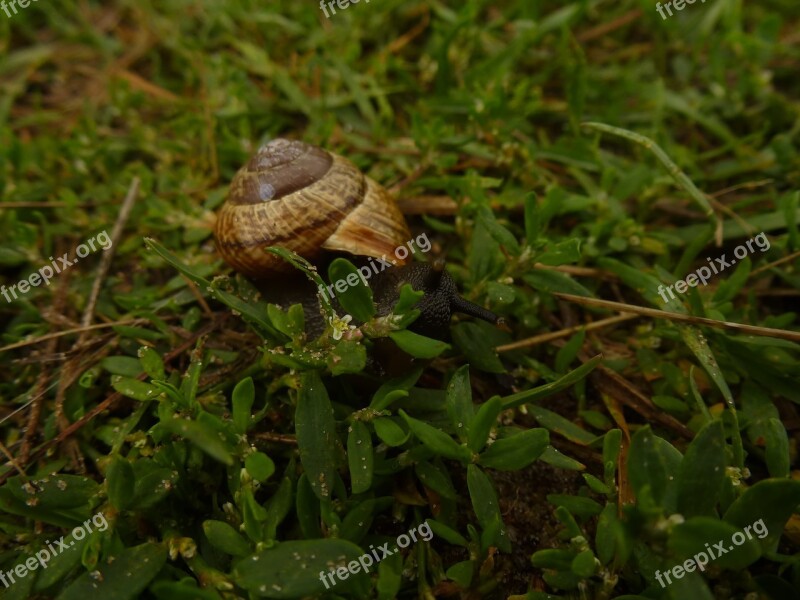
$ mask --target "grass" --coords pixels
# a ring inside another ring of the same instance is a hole
[[[799,12],[793,0],[696,2],[665,21],[647,1],[358,2],[328,19],[314,2],[42,2],[0,20],[0,283],[8,288],[104,230],[115,242],[10,303],[0,299],[0,452],[0,572],[7,573],[60,536],[76,545],[0,590],[2,598],[358,598],[736,598],[797,599],[800,586],[798,457],[800,242]],[[224,265],[213,245],[212,226],[233,175],[262,142],[279,136],[300,139],[345,155],[395,194],[415,235],[426,232],[465,297],[505,317],[509,331],[467,319],[454,318],[448,346],[395,330],[390,339],[418,359],[395,378],[377,377],[374,363],[390,333],[361,289],[344,308],[367,317],[360,335],[307,337],[301,313],[272,305]],[[395,539],[426,521],[435,533],[326,591],[318,573]],[[656,291],[764,232],[771,244],[666,303]],[[680,577],[672,569],[742,530],[752,534],[735,549]],[[74,528],[101,512],[109,526],[77,539]],[[719,321],[747,325],[747,332],[717,326]]]

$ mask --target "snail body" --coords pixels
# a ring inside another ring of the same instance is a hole
[[[299,141],[276,139],[263,146],[234,176],[227,199],[218,214],[214,232],[218,250],[226,262],[237,271],[257,281],[276,280],[293,269],[287,262],[263,249],[269,246],[282,246],[313,262],[323,261],[327,252],[345,252],[356,256],[380,258],[391,254],[411,236],[402,214],[389,193],[345,158]],[[434,264],[413,262],[397,257],[396,266],[378,274],[369,283],[379,316],[390,313],[405,282],[425,294],[416,306],[421,314],[409,329],[430,337],[445,338],[452,312],[461,312],[498,324],[503,321],[491,312],[462,298],[441,260]],[[315,290],[304,282],[301,294],[288,301],[303,303],[308,321],[320,321],[310,329],[320,330],[321,323]],[[273,290],[279,294],[288,290]]]

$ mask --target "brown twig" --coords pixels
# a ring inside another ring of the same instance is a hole
[[[582,32],[577,37],[578,42],[587,42],[600,37],[604,37],[615,30],[624,26],[640,18],[644,12],[640,9],[634,9],[609,22],[603,23],[597,26]]]
[[[192,294],[195,298],[206,316],[212,316],[213,312],[206,301],[196,284],[192,280],[185,276],[186,275],[181,274],[181,276],[187,284],[187,286]]]
[[[261,432],[253,434],[253,437],[257,440],[269,442],[279,443],[293,445],[297,445],[297,441],[296,436],[288,434],[280,434],[269,432]]]
[[[590,298],[568,294],[553,292],[554,296],[580,305],[611,309],[621,312],[633,313],[673,321],[685,322],[696,325],[702,325],[765,337],[769,337],[800,342],[800,332],[756,326],[687,315],[618,302]]]
[[[507,344],[499,346],[495,348],[495,352],[503,352],[530,347],[572,335],[582,330],[591,331],[612,325],[617,323],[639,318],[639,315],[631,314],[617,316],[586,324],[582,324],[552,332],[535,336]]]
[[[430,23],[430,9],[426,6],[423,5],[424,9],[422,20],[413,27],[412,29],[401,36],[393,40],[386,48],[383,53],[384,57],[388,54],[395,54],[418,36],[423,33]]]
[[[124,325],[136,325],[151,322],[147,318],[139,318],[107,323],[97,324],[51,333],[29,340],[25,340],[0,347],[0,352],[2,352],[39,343],[56,338],[81,332]]]
[[[20,451],[20,459],[24,464],[28,459],[33,441],[36,435],[44,401],[45,389],[49,375],[49,365],[44,361],[40,361],[41,367],[33,393],[34,398],[32,402]],[[63,312],[66,301],[69,277],[66,276],[60,280],[55,297],[53,308],[56,314]],[[58,346],[58,338],[51,338],[44,351],[45,355],[53,354]]]
[[[111,246],[103,252],[101,259],[81,321],[83,327],[89,326],[93,318],[94,311],[101,288],[111,264],[116,248],[128,219],[134,203],[138,195],[140,181],[139,177],[134,177],[126,195],[111,233]],[[86,332],[84,330],[79,337],[79,344],[85,339]]]
[[[120,239],[138,194],[140,181],[139,177],[134,177],[119,212],[110,236],[111,243],[102,256],[81,319],[81,324],[84,328],[90,326],[93,319],[95,307],[104,281],[114,256],[116,247]],[[67,391],[77,378],[80,372],[80,355],[75,355],[66,361],[61,370],[58,388],[55,399],[55,417],[58,428],[62,432],[70,426],[70,422],[65,413],[64,406]],[[65,451],[72,456],[74,467],[81,473],[84,469],[84,462],[77,445],[74,441],[67,439]],[[79,335],[76,346],[80,347],[87,340],[88,332],[85,328]]]
[[[615,274],[601,269],[586,267],[581,267],[569,265],[561,265],[557,266],[545,265],[541,263],[536,263],[534,267],[541,270],[553,270],[576,276],[591,277],[591,278],[612,281],[619,281],[619,277]]]
[[[713,197],[709,196],[709,202],[721,212],[725,213],[738,223],[742,228],[746,235],[751,235],[755,230],[751,225],[734,211],[724,204],[720,202]]]
[[[787,256],[781,258],[771,263],[769,263],[751,271],[748,278],[765,271],[769,269],[794,259],[800,257],[800,250]]]
[[[0,442],[0,450],[7,458],[9,462],[17,471],[23,479],[23,480],[27,481],[27,477],[25,473],[19,464],[14,458],[6,446]]]
[[[708,195],[715,198],[741,189],[747,189],[749,190],[764,186],[773,183],[774,179],[765,179],[756,181],[746,182],[728,187],[709,194]]]

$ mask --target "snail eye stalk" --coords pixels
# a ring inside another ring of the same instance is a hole
[[[506,320],[485,308],[469,301],[460,296],[456,295],[451,299],[451,308],[452,312],[458,312],[481,319],[496,325],[503,325]]]
[[[445,263],[444,259],[438,258],[430,264],[430,267],[425,277],[423,285],[424,285],[424,289],[433,290],[439,288],[444,271]]]

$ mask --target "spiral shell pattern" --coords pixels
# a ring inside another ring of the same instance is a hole
[[[292,267],[280,258],[263,250],[269,246],[281,246],[313,261],[325,250],[340,251],[379,258],[390,254],[410,237],[404,218],[387,191],[360,171],[347,159],[299,141],[276,139],[263,146],[234,177],[226,200],[218,214],[214,232],[218,250],[228,264],[238,271],[254,279],[267,278],[278,273],[290,272]]]

